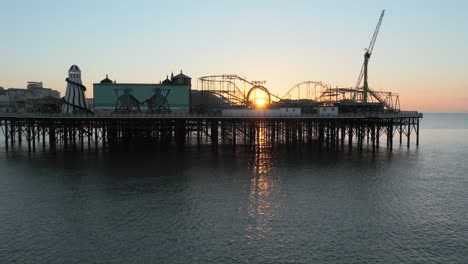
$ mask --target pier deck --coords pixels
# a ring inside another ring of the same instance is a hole
[[[265,115],[259,114],[242,116],[238,115],[204,114],[156,114],[134,113],[97,115],[88,114],[82,115],[27,113],[0,113],[0,126],[4,136],[6,149],[24,141],[28,146],[28,150],[34,152],[39,144],[44,148],[55,149],[58,145],[66,149],[71,148],[77,151],[87,149],[103,150],[118,145],[132,144],[140,142],[170,145],[174,143],[180,149],[189,144],[208,144],[214,147],[220,145],[246,145],[252,147],[282,144],[291,145],[317,144],[332,149],[337,149],[346,143],[361,150],[366,143],[372,146],[374,152],[380,145],[380,138],[385,136],[387,148],[392,150],[395,133],[399,138],[399,143],[403,145],[403,137],[406,138],[407,147],[410,147],[411,137],[415,132],[415,144],[419,146],[419,125],[423,114],[415,112],[402,112],[389,114],[368,113],[350,114],[342,114],[335,116],[326,116],[314,114],[304,114],[295,116],[285,115]]]

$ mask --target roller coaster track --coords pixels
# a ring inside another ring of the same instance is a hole
[[[217,75],[205,76],[198,78],[201,82],[201,90],[209,92],[224,99],[232,105],[239,105],[248,106],[252,104],[252,99],[251,97],[254,92],[260,91],[266,94],[269,103],[271,103],[272,98],[278,100],[282,99],[269,92],[267,88],[263,86],[254,84],[246,79],[234,74],[227,74],[223,75]],[[239,84],[243,84],[244,92],[239,88]]]
[[[311,100],[318,101],[320,97],[325,91],[329,89],[329,87],[321,82],[315,81],[305,81],[298,83],[293,86],[281,97],[278,99],[291,99],[293,98],[293,94],[297,92],[297,98],[295,99],[307,99]],[[301,90],[305,90],[305,97],[301,97]],[[318,88],[321,90],[317,91],[317,89]]]
[[[358,97],[359,99],[358,94],[362,96],[363,91],[352,88],[331,88],[320,95],[320,101],[324,101],[325,98],[329,97],[331,102],[333,100],[330,98],[334,98],[334,101],[351,100],[355,102]],[[369,88],[368,92],[375,100],[370,101],[376,101],[382,103],[386,109],[390,110],[399,111],[400,108],[399,95],[391,92],[375,91]],[[356,101],[361,101],[360,99]]]
[[[349,100],[354,101],[362,101],[362,90],[357,90],[354,88],[333,88],[319,81],[303,81],[292,86],[281,98],[269,92],[267,88],[263,86],[254,84],[246,79],[234,74],[226,74],[224,75],[215,75],[200,77],[202,91],[207,91],[223,99],[232,105],[241,105],[246,106],[251,105],[251,95],[255,90],[259,90],[267,94],[269,102],[273,100],[277,101],[292,100],[310,100],[318,102],[324,102],[333,101],[337,102]],[[368,92],[374,100],[370,100],[382,103],[386,109],[399,111],[400,106],[398,94],[387,92],[375,91],[369,88]],[[239,84],[244,85],[244,91],[239,88]]]
[[[386,108],[390,110],[399,111],[400,109],[399,97],[398,94],[396,94],[389,92],[377,92],[370,89],[368,89],[369,94],[370,94],[379,102],[383,104]],[[380,95],[386,95],[386,98],[385,98]]]
[[[201,90],[210,92],[224,99],[233,105],[246,105],[247,99],[245,92],[241,90],[238,86],[236,82],[238,81],[251,86],[255,86],[250,82],[246,80],[246,79],[233,74],[228,74],[226,75],[218,75],[204,76],[199,78],[201,85]]]

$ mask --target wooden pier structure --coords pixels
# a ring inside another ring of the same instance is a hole
[[[112,150],[113,146],[138,144],[175,146],[181,150],[187,145],[210,145],[215,148],[219,145],[231,145],[234,149],[238,144],[255,148],[259,146],[292,145],[317,145],[331,149],[343,148],[346,144],[361,151],[366,144],[373,152],[383,144],[381,137],[386,140],[385,146],[391,151],[396,137],[400,144],[410,147],[411,137],[415,136],[415,144],[419,146],[419,125],[423,115],[416,112],[401,112],[389,114],[343,114],[336,116],[321,116],[314,114],[295,116],[236,116],[181,114],[140,114],[83,115],[45,114],[0,114],[0,125],[7,151],[17,144],[27,144],[28,152],[34,152],[39,148],[74,150],[78,151],[89,150]]]

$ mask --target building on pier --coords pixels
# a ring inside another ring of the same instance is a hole
[[[108,78],[108,76],[99,83],[93,84],[94,102],[94,112],[100,114],[116,112],[127,112],[131,113],[140,112],[160,112],[183,113],[188,113],[190,108],[191,78],[181,73],[175,76],[168,77],[163,81],[159,83],[118,83]]]
[[[341,113],[377,113],[381,114],[384,113],[384,106],[383,104],[378,102],[376,103],[363,103],[359,102],[359,103],[352,101],[343,101],[338,104]]]
[[[338,116],[339,114],[339,107],[334,105],[323,105],[318,107],[318,112],[319,116]]]
[[[75,113],[81,113],[90,112],[89,108],[88,108],[85,95],[86,87],[82,84],[81,77],[81,72],[80,68],[76,65],[72,65],[68,71],[69,75],[66,80],[67,84],[66,92],[63,103],[62,108],[62,113],[72,114]]]

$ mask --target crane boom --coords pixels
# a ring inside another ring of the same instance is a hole
[[[369,45],[368,51],[371,55],[379,32],[381,24],[382,24],[383,19],[385,11],[386,10],[383,10],[380,17],[377,25],[375,30],[371,41]]]
[[[356,89],[359,89],[360,85],[364,76],[364,101],[367,102],[367,88],[368,90],[367,83],[367,64],[373,51],[374,47],[383,19],[385,13],[384,9],[381,14],[376,27],[373,35],[369,45],[364,56],[365,60],[361,68],[361,70],[356,85]]]

